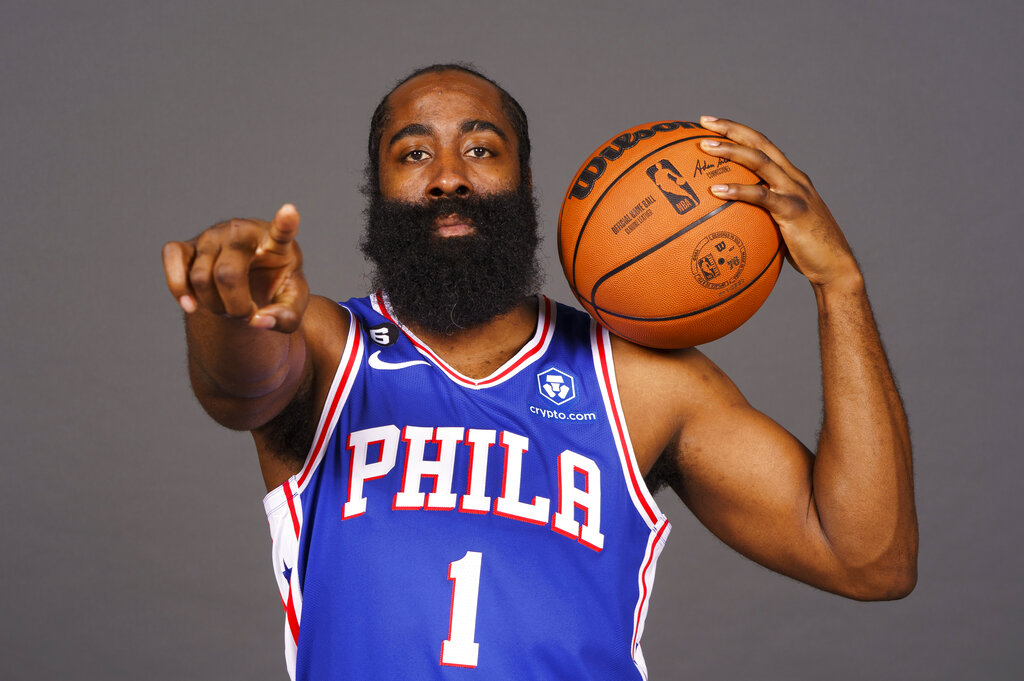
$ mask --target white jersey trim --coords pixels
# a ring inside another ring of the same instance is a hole
[[[501,384],[544,356],[553,337],[556,318],[556,306],[546,296],[538,295],[538,319],[534,335],[516,354],[489,376],[481,379],[472,379],[455,370],[432,351],[427,344],[420,339],[397,319],[386,293],[378,290],[371,298],[371,304],[374,310],[401,328],[402,332],[407,336],[419,353],[439,368],[453,381],[467,388],[478,390]]]
[[[346,345],[338,364],[333,380],[325,401],[311,447],[300,472],[290,478],[293,494],[299,495],[308,483],[312,473],[318,466],[323,457],[339,416],[350,393],[355,378],[361,368],[365,345],[362,340],[360,326],[354,313],[346,307],[350,320]],[[283,503],[283,485],[268,493],[264,499],[265,508],[269,514],[272,507],[276,507]]]
[[[609,331],[592,320],[591,327],[591,343],[594,359],[594,364],[613,437],[615,441],[626,486],[637,511],[652,530],[658,527],[665,516],[656,503],[645,482],[639,468],[623,414],[618,391]]]
[[[664,515],[658,525],[650,534],[645,555],[645,559],[638,574],[638,584],[639,594],[634,613],[634,631],[631,646],[631,653],[633,659],[644,680],[648,679],[648,673],[640,645],[655,579],[656,565],[671,530],[671,525]]]
[[[615,373],[610,334],[605,328],[592,321],[591,326],[591,344],[596,372],[613,437],[617,450],[625,484],[637,512],[651,530],[641,566],[637,576],[638,597],[634,610],[634,629],[629,653],[645,681],[648,675],[640,644],[654,582],[657,561],[665,545],[671,526],[665,514],[661,511],[650,492],[639,469],[621,406]]]
[[[312,476],[313,472],[322,460],[331,436],[361,365],[364,346],[356,316],[348,309],[350,319],[347,341],[324,405],[311,448],[301,470],[265,496],[263,500],[272,540],[272,561],[285,615],[285,657],[289,676],[294,681],[302,601],[301,586],[297,568],[300,534],[303,521],[300,495]]]

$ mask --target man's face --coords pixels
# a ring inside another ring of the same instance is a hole
[[[448,334],[483,323],[509,311],[538,285],[539,275],[535,252],[538,241],[536,210],[530,185],[520,183],[517,136],[502,111],[500,92],[486,81],[456,70],[420,75],[396,89],[389,99],[389,120],[380,139],[379,174],[380,196],[372,195],[367,211],[368,223],[361,249],[375,263],[374,285],[387,290],[394,308],[405,321],[429,330]]]
[[[468,198],[473,195],[486,195],[512,190],[520,182],[517,135],[504,115],[500,94],[492,84],[459,70],[424,74],[409,81],[394,91],[389,98],[389,121],[382,133],[379,156],[379,178],[381,195],[386,199],[419,202],[446,197]],[[457,230],[439,229],[442,236]]]

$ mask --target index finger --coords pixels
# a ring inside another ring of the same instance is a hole
[[[298,232],[300,217],[298,212],[293,204],[285,203],[277,212],[269,227],[267,234],[256,251],[257,256],[266,253],[270,253],[278,255],[286,255]]]
[[[773,161],[795,180],[802,182],[809,182],[807,176],[792,164],[783,152],[763,134],[745,125],[726,119],[721,119],[710,116],[700,116],[701,125],[713,131],[724,135],[729,139],[740,144],[762,151]]]
[[[195,246],[190,242],[169,242],[163,247],[161,252],[167,285],[172,294],[186,313],[194,312],[196,308],[194,293],[188,280],[188,269],[195,254]]]

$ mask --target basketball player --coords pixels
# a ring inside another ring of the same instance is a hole
[[[750,167],[769,186],[720,185],[715,194],[765,207],[780,226],[794,264],[814,288],[819,314],[825,412],[816,454],[747,403],[732,382],[698,350],[653,351],[611,336],[583,314],[537,295],[536,235],[526,118],[518,104],[493,82],[461,66],[437,66],[414,73],[384,98],[371,123],[367,229],[362,248],[376,267],[377,294],[340,304],[308,293],[298,241],[299,214],[285,204],[269,222],[236,219],[213,226],[188,242],[169,242],[162,251],[169,289],[185,311],[192,387],[206,410],[225,427],[251,430],[266,486],[274,565],[286,617],[286,661],[292,678],[646,679],[639,643],[657,559],[670,528],[642,478],[655,470],[710,530],[749,559],[819,588],[860,600],[904,597],[915,585],[917,540],[909,439],[905,416],[880,343],[860,273],[846,240],[807,177],[761,134],[734,122],[705,117],[701,123],[728,139],[704,141],[706,152]]]

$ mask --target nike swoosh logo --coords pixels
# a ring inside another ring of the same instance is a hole
[[[397,370],[421,364],[426,365],[429,363],[422,360],[416,360],[394,363],[383,360],[379,358],[381,351],[378,350],[369,357],[368,363],[372,368],[380,370]]]

